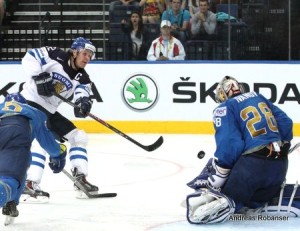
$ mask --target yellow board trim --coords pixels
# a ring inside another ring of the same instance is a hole
[[[105,121],[124,133],[153,133],[186,134],[214,134],[213,122],[210,122],[178,121]],[[96,121],[84,120],[78,121],[73,121],[77,127],[84,130],[88,133],[112,133],[114,132],[107,128],[103,125]],[[300,124],[294,124],[293,133],[294,131],[294,136],[300,136]]]

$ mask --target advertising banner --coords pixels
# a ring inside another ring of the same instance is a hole
[[[133,62],[119,63],[105,62],[88,64],[86,70],[94,83],[93,90],[93,106],[91,112],[106,121],[122,127],[127,132],[155,132],[178,133],[212,133],[212,111],[218,104],[214,101],[216,84],[226,75],[233,76],[243,83],[247,90],[259,92],[285,111],[294,120],[296,127],[300,122],[300,90],[300,76],[300,63],[254,63],[232,62],[227,63],[191,62],[166,63],[162,62]],[[0,63],[1,80],[0,89],[0,100],[6,93],[21,90],[26,79],[22,74],[22,67],[20,63]],[[63,115],[79,124],[91,132],[102,130],[101,125],[93,126],[96,122],[88,118],[79,120],[74,116],[72,107],[63,103],[59,110]]]

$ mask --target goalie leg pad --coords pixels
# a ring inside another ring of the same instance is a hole
[[[275,198],[264,207],[261,212],[262,215],[278,215],[292,217],[300,217],[300,188],[298,182],[295,183],[297,184],[283,184],[279,195],[280,196]]]
[[[194,193],[187,196],[186,200],[187,208],[187,219],[189,223],[194,224],[204,224],[217,223],[221,223],[225,221],[234,213],[235,209],[235,204],[233,200],[227,197],[223,194],[217,191],[210,189],[201,189]]]

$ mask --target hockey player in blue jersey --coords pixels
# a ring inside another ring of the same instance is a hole
[[[213,115],[215,133],[216,151],[198,177],[188,183],[188,186],[196,190],[196,192],[187,196],[187,218],[190,223],[199,224],[222,222],[229,218],[233,213],[242,213],[247,210],[263,212],[265,204],[275,198],[279,198],[280,193],[285,179],[288,167],[288,152],[293,135],[292,131],[293,123],[291,119],[280,109],[260,94],[255,92],[251,92],[245,93],[242,85],[233,77],[226,76],[221,80],[216,89],[216,101],[221,104],[214,110]]]
[[[50,157],[49,165],[54,173],[58,173],[65,167],[66,146],[56,142],[53,135],[46,126],[46,115],[42,112],[26,104],[25,98],[19,93],[7,94],[4,102],[0,104],[0,189],[0,207],[3,207],[2,213],[7,216],[16,217],[19,213],[16,207],[19,203],[19,199],[24,187],[26,178],[26,173],[31,161],[31,152],[30,150],[32,141],[35,137],[42,147],[49,153]]]

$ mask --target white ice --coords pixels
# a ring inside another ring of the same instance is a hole
[[[76,199],[73,189],[73,184],[63,173],[53,174],[47,166],[46,168],[41,186],[43,190],[48,191],[51,196],[48,204],[22,204],[18,206],[20,215],[15,219],[15,223],[9,226],[4,226],[4,217],[0,215],[0,230],[27,231],[155,231],[183,231],[206,230],[263,230],[299,230],[300,219],[290,219],[286,221],[253,221],[227,222],[223,224],[198,226],[189,224],[186,220],[185,215],[186,210],[180,204],[192,190],[186,186],[187,182],[193,179],[201,170],[213,153],[215,147],[213,135],[177,135],[163,134],[164,142],[160,148],[152,152],[147,152],[133,144],[117,134],[89,134],[90,142],[88,147],[89,157],[89,172],[88,181],[99,186],[101,192],[115,192],[119,194],[116,198],[102,199]],[[290,157],[290,165],[287,179],[288,183],[294,183],[299,179],[300,153],[297,149]],[[152,144],[161,134],[129,134],[135,139],[144,144]],[[206,156],[201,160],[197,158],[197,153],[201,150],[206,151]],[[300,137],[293,139],[293,143],[300,142]],[[65,169],[70,169],[69,161]]]

